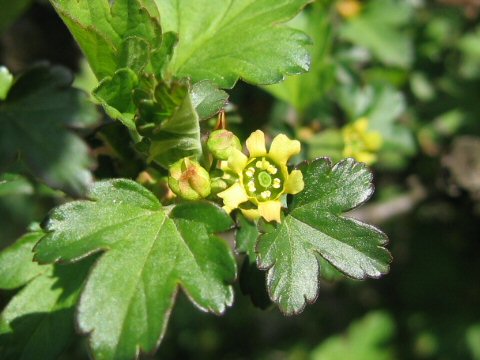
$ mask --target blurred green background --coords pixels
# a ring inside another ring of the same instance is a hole
[[[273,134],[283,132],[304,141],[304,158],[329,156],[336,160],[343,157],[342,128],[364,116],[369,120],[369,130],[381,133],[383,145],[375,154],[377,160],[372,166],[375,175],[376,195],[366,206],[351,215],[379,226],[390,236],[390,249],[394,258],[390,273],[379,280],[352,281],[332,273],[322,278],[320,297],[300,315],[286,318],[262,296],[262,275],[243,265],[243,272],[251,271],[258,279],[258,295],[251,299],[248,286],[237,286],[235,305],[219,318],[199,312],[180,295],[165,338],[157,354],[144,359],[326,359],[480,359],[480,2],[475,0],[367,0],[316,1],[289,24],[305,31],[313,38],[311,73],[291,77],[281,84],[260,88],[241,83],[231,92],[228,114],[229,126],[244,137],[259,127]],[[94,82],[73,39],[47,1],[0,0],[0,62],[16,74],[41,61],[64,65],[77,74],[76,85],[89,91]],[[19,177],[0,190],[0,248],[4,248],[24,232],[32,221],[41,221],[50,208],[66,200],[63,196],[30,178]],[[140,169],[133,163],[121,164],[101,154],[101,136],[94,131],[83,134],[98,158],[97,177],[134,176]],[[80,338],[63,354],[62,359],[86,359],[85,339]],[[0,292],[0,306],[4,306],[15,292]]]

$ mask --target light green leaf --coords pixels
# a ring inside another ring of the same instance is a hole
[[[317,298],[319,287],[318,279],[320,272],[318,257],[322,257],[348,276],[357,279],[369,277],[377,278],[389,270],[390,253],[383,247],[387,242],[386,235],[374,227],[343,216],[343,213],[356,207],[368,199],[373,192],[372,175],[366,166],[351,159],[347,159],[332,167],[329,159],[322,158],[309,163],[304,163],[300,168],[304,176],[305,189],[294,197],[293,202],[289,208],[290,212],[275,229],[262,235],[257,244],[257,264],[262,269],[268,269],[267,285],[271,299],[276,302],[284,313],[292,314],[301,312],[307,303],[313,302]]]
[[[19,156],[29,167],[32,172],[50,186],[77,195],[82,194],[85,188],[92,180],[90,169],[94,163],[84,142],[67,128],[72,127],[84,127],[94,125],[98,120],[98,114],[94,105],[89,102],[86,95],[80,91],[71,87],[72,76],[66,69],[59,67],[38,66],[23,74],[17,79],[8,94],[6,101],[0,103],[0,171],[4,170]]]
[[[114,180],[96,183],[88,195],[89,201],[77,201],[61,206],[52,212],[46,226],[49,233],[36,248],[36,258],[42,262],[63,261],[72,261],[102,250],[106,250],[91,273],[81,298],[78,313],[78,325],[81,332],[89,333],[92,350],[96,359],[134,359],[140,351],[151,352],[155,350],[165,330],[176,293],[180,285],[193,303],[202,310],[220,314],[233,302],[233,292],[229,283],[235,278],[236,270],[233,255],[225,241],[209,233],[210,225],[189,219],[189,215],[177,218],[167,213],[152,193],[131,180]],[[216,208],[208,212],[208,217],[224,216]],[[225,220],[214,221],[216,227]]]
[[[130,44],[123,42],[130,37],[142,38],[150,45],[152,50],[160,46],[161,42],[162,32],[158,21],[159,15],[153,0],[117,0],[113,2],[106,0],[81,0],[77,1],[63,0],[51,0],[52,4],[70,30],[85,54],[94,72],[100,80],[107,76],[112,76],[116,70],[122,67],[122,60],[124,48]]]
[[[395,330],[395,324],[391,316],[387,313],[380,311],[376,311],[368,314],[363,318],[350,325],[346,333],[330,337],[315,349],[311,355],[311,360],[341,360],[345,359],[354,360],[392,360],[396,358],[391,345],[389,344],[392,340]]]
[[[16,174],[8,173],[0,175],[0,196],[13,195],[18,195],[22,194],[27,195],[31,195],[34,191],[32,184],[24,177],[20,175]]]
[[[364,10],[359,16],[347,21],[341,29],[341,35],[346,39],[354,43],[365,47],[371,51],[379,60],[387,64],[404,68],[409,67],[413,60],[413,45],[411,39],[406,31],[401,28],[408,26],[411,12],[411,9],[407,2],[396,0],[372,0],[367,3]]]
[[[224,91],[217,88],[214,83],[207,80],[196,83],[192,86],[191,95],[193,106],[194,106],[199,117],[200,121],[209,119],[223,109],[228,99],[228,94]]]
[[[0,358],[4,360],[55,360],[68,345],[75,333],[74,326],[74,318],[75,306],[85,279],[94,259],[94,258],[69,266],[46,266],[48,270],[33,280],[12,299],[0,315]]]
[[[287,25],[289,25],[306,33],[312,38],[314,44],[311,50],[312,58],[312,64],[309,72],[305,74],[288,77],[283,82],[276,84],[263,87],[266,90],[278,98],[294,106],[296,110],[301,112],[306,111],[309,106],[316,102],[320,101],[330,87],[333,85],[335,72],[335,68],[331,59],[331,47],[333,36],[332,25],[333,23],[330,9],[331,5],[324,2],[316,2],[310,11],[305,11],[300,14]]]
[[[0,66],[0,101],[5,99],[7,95],[9,90],[13,83],[13,76],[6,67],[2,66]]]
[[[19,239],[11,246],[3,250],[0,254],[0,289],[14,289],[24,285],[37,276],[50,270],[50,266],[41,266],[33,261],[33,247],[45,234],[42,230],[38,229],[26,234]]]
[[[194,83],[208,78],[222,88],[232,88],[239,78],[255,84],[269,84],[278,82],[288,75],[303,73],[308,69],[310,60],[306,47],[310,42],[304,33],[284,26],[281,24],[293,18],[310,0],[236,0],[222,1],[200,0],[156,0],[161,16],[163,30],[179,33],[179,40],[170,67],[171,73],[179,78],[190,77]]]

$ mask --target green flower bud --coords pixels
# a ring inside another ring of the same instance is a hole
[[[228,185],[229,186],[226,181],[221,178],[214,178],[213,180],[212,178],[211,184],[212,194],[216,194],[227,189]]]
[[[207,197],[211,192],[210,177],[207,171],[195,161],[188,158],[183,158],[172,165],[169,170],[170,174],[168,180],[168,184],[171,190],[179,197],[189,200],[198,200]]]
[[[207,147],[214,157],[220,160],[228,160],[229,155],[233,149],[243,150],[239,138],[231,132],[227,130],[217,130],[212,132],[207,142]]]

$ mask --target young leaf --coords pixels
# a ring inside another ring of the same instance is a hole
[[[53,360],[57,358],[70,342],[75,332],[74,327],[74,318],[75,306],[85,279],[94,259],[92,258],[70,266],[44,266],[48,270],[34,279],[12,299],[0,315],[0,358],[6,360],[26,359],[31,360]]]
[[[135,72],[128,68],[122,68],[115,72],[112,77],[108,76],[103,79],[93,92],[94,97],[101,103],[104,108],[106,113],[113,119],[119,120],[129,129],[131,133],[136,134],[136,126],[134,120],[136,111],[136,107],[133,101],[132,96],[134,90],[138,84],[138,78]]]
[[[76,1],[64,0],[51,0],[52,4],[70,30],[84,52],[94,72],[99,80],[107,76],[112,76],[116,70],[120,68],[125,46],[130,45],[123,41],[129,37],[138,37],[146,41],[153,49],[160,46],[162,33],[158,20],[159,16],[153,0],[117,0],[113,2],[106,0],[80,0]]]
[[[42,230],[38,229],[26,234],[19,239],[11,246],[3,250],[0,254],[0,289],[14,289],[24,285],[37,276],[50,270],[50,266],[41,266],[33,261],[33,254],[32,250],[34,246],[45,234]]]
[[[318,281],[320,271],[318,257],[321,256],[342,272],[355,279],[363,279],[367,277],[379,277],[389,270],[390,254],[384,247],[387,242],[387,236],[376,228],[353,219],[343,217],[342,213],[356,207],[368,199],[373,192],[372,175],[366,166],[351,159],[346,159],[332,167],[329,159],[321,158],[307,164],[305,162],[300,168],[304,176],[305,189],[294,197],[289,213],[275,230],[262,235],[257,245],[257,262],[260,269],[268,269],[267,284],[271,299],[276,302],[285,314],[301,313],[307,302],[312,303],[317,297],[319,288]]]
[[[199,117],[200,121],[209,119],[220,111],[224,107],[226,103],[228,98],[228,94],[224,91],[217,88],[214,83],[207,80],[196,83],[192,86],[191,95],[193,104]]]
[[[253,84],[269,84],[279,82],[287,75],[303,73],[308,69],[310,60],[306,47],[310,42],[308,37],[302,32],[280,25],[294,17],[310,0],[248,0],[226,1],[198,0],[156,0],[161,16],[163,30],[179,33],[179,41],[170,68],[172,73],[179,78],[190,77],[194,83],[206,79],[213,81],[222,88],[232,88],[240,77]]]
[[[81,139],[70,131],[67,127],[85,127],[95,124],[98,119],[98,115],[94,106],[88,100],[85,94],[78,90],[71,87],[72,76],[66,69],[59,67],[37,66],[19,77],[13,85],[8,94],[5,102],[0,102],[0,171],[4,170],[15,158],[17,154],[26,162],[32,172],[52,187],[60,189],[79,196],[93,179],[89,168],[93,165],[93,159],[89,156],[87,147]]]
[[[188,84],[179,83],[168,87],[163,84],[158,84],[155,95],[158,103],[163,102],[167,94],[172,96],[172,104],[163,104],[163,113],[169,114],[164,119],[149,132],[149,160],[157,163],[167,168],[176,161],[185,157],[199,157],[202,152],[202,146],[200,138],[200,128],[198,115],[193,103],[191,91]]]
[[[82,332],[89,333],[92,350],[96,359],[134,359],[140,351],[151,352],[156,348],[165,330],[177,290],[180,285],[194,304],[201,309],[219,314],[232,304],[233,296],[232,288],[228,284],[235,278],[236,270],[234,258],[227,244],[221,239],[212,235],[210,225],[191,219],[184,213],[184,218],[167,214],[153,194],[135,182],[128,180],[114,180],[96,183],[88,195],[89,201],[78,201],[61,206],[52,212],[46,226],[49,233],[36,247],[36,259],[42,262],[72,261],[102,250],[106,250],[91,273],[80,301],[77,323]],[[206,219],[226,215],[216,209],[211,211],[202,210]],[[227,223],[217,218],[215,230],[222,228],[218,223]]]

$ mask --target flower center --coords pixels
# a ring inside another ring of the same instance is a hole
[[[271,176],[265,171],[261,171],[258,176],[258,180],[261,186],[265,188],[267,188],[271,186],[272,180]]]
[[[266,201],[276,199],[281,195],[284,189],[284,175],[280,168],[277,164],[267,157],[257,157],[250,160],[243,171],[243,185],[248,195],[249,196],[254,198],[258,201]]]

